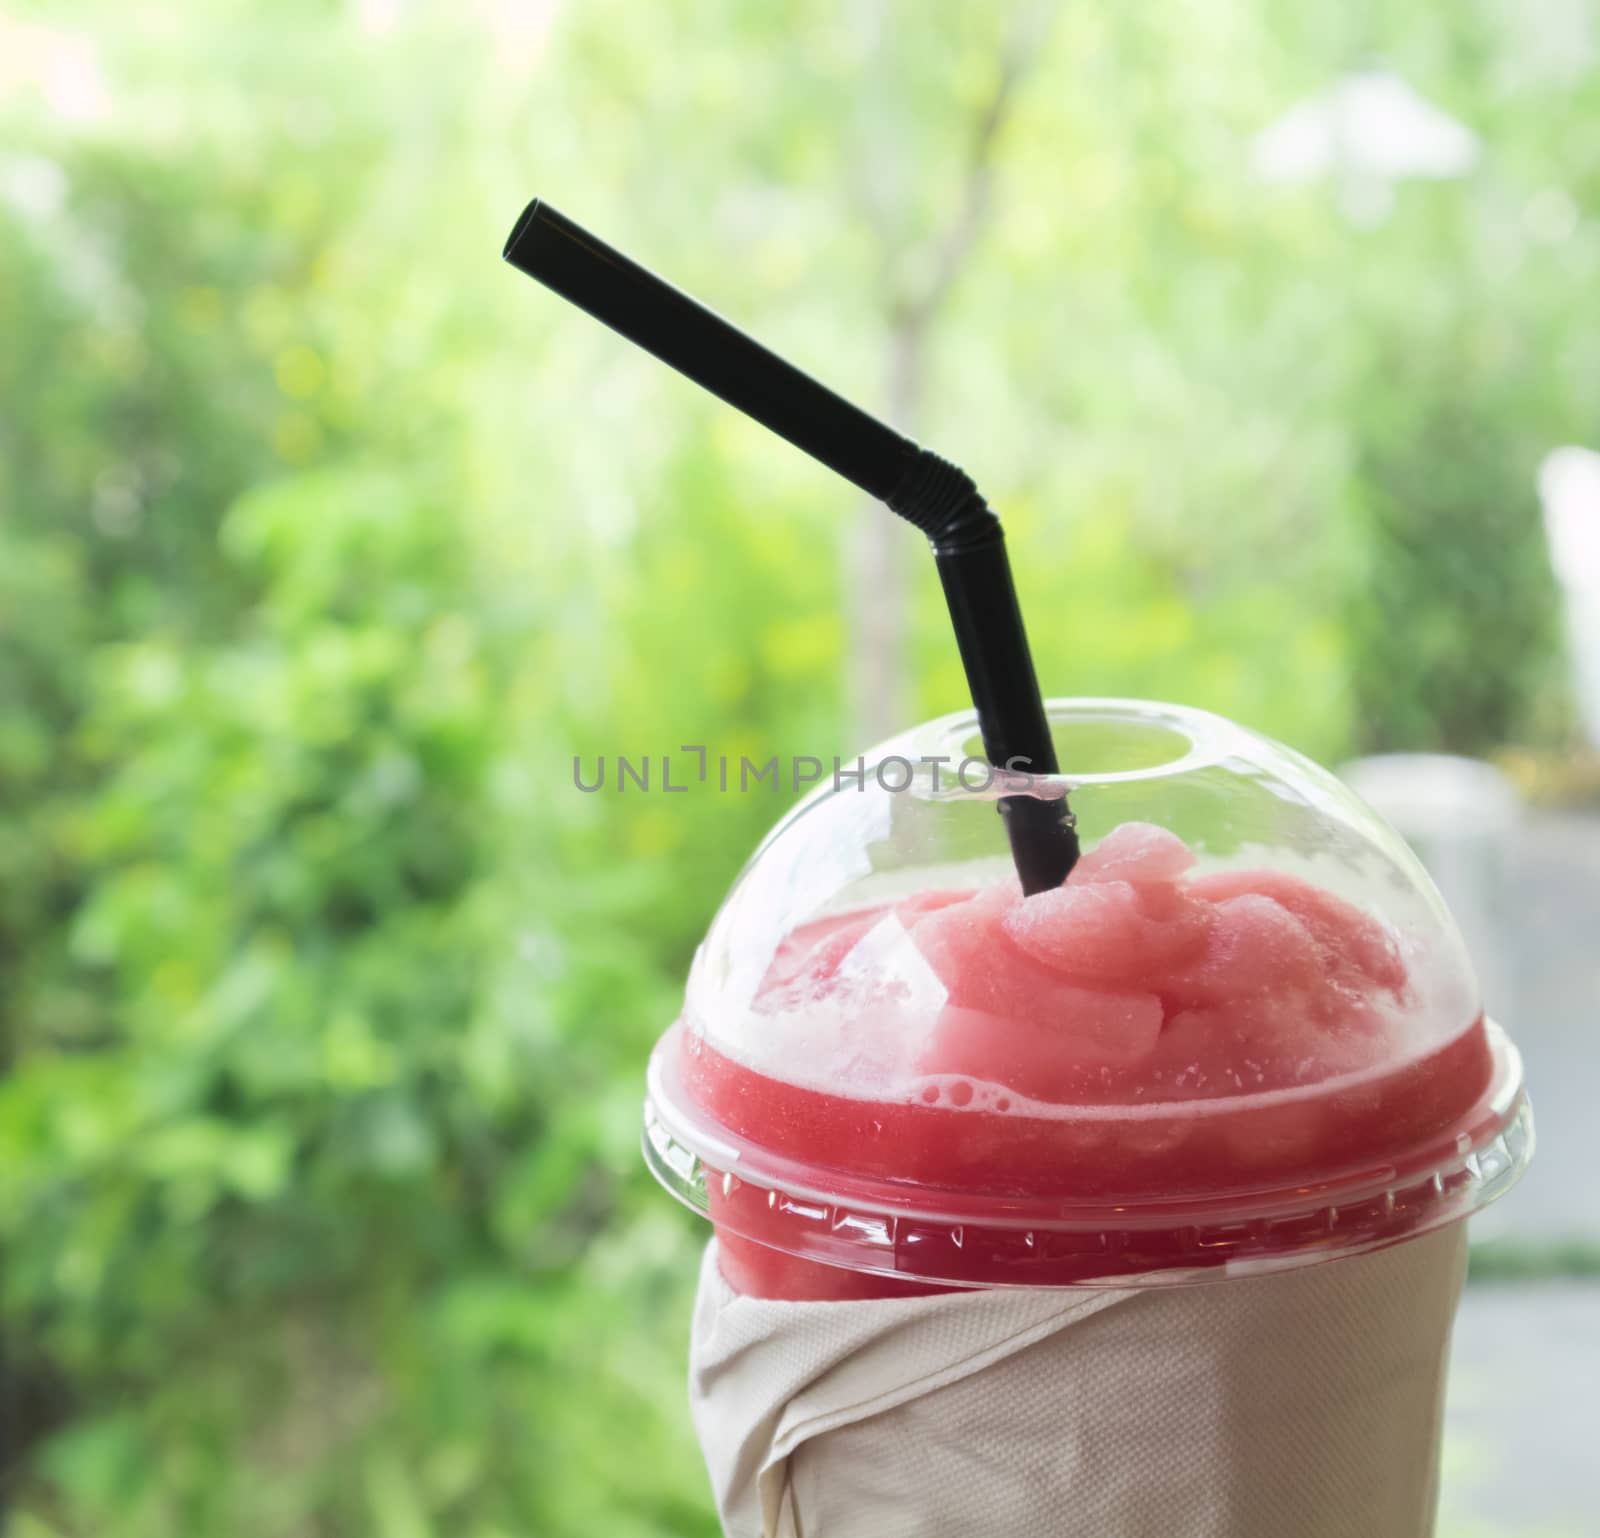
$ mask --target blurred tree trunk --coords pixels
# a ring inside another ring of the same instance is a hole
[[[845,658],[848,710],[847,751],[858,751],[909,723],[909,681],[906,654],[912,560],[918,559],[916,536],[875,500],[868,499],[854,512],[845,534],[846,645]],[[915,437],[922,399],[923,335],[908,326],[891,333],[886,398],[888,419],[901,431]]]
[[[924,410],[928,345],[946,303],[981,236],[990,209],[995,149],[1023,78],[1040,48],[1052,8],[1048,3],[1019,6],[1009,20],[996,62],[993,88],[975,116],[958,199],[949,223],[932,238],[931,259],[921,264],[901,262],[903,240],[869,182],[862,192],[868,216],[879,241],[889,336],[886,365],[885,407],[888,420],[903,433],[916,437]],[[915,537],[876,501],[867,501],[852,516],[844,540],[845,652],[848,751],[856,751],[911,723],[911,680],[907,661],[912,563],[920,557]],[[886,29],[881,4],[871,15],[877,49],[892,48],[892,29]],[[926,273],[919,281],[901,275],[903,265]],[[893,77],[887,69],[873,72],[879,80]],[[895,166],[879,168],[893,177]]]

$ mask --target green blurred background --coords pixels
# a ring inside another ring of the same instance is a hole
[[[1224,711],[1330,762],[1364,748],[1441,748],[1560,768],[1576,741],[1534,484],[1541,457],[1600,421],[1600,329],[1586,324],[1600,277],[1600,83],[1562,43],[1556,5],[1229,2],[1175,5],[561,0],[1,4],[0,41],[0,1277],[10,1401],[12,1538],[503,1538],[715,1532],[683,1405],[682,1362],[699,1231],[642,1177],[635,1147],[642,1068],[716,900],[787,796],[577,794],[574,753],[852,753],[891,726],[964,703],[931,565],[911,531],[500,264],[504,233],[536,191],[966,466],[1004,514],[1047,692],[1155,695]],[[1393,176],[1348,165],[1287,185],[1258,174],[1258,137],[1294,104],[1379,65],[1480,137],[1465,175]]]

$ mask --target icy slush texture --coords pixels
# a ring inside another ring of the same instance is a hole
[[[1417,1039],[1418,988],[1398,941],[1383,925],[1340,897],[1281,870],[1192,874],[1195,856],[1177,836],[1148,823],[1124,823],[1086,854],[1063,887],[1024,900],[1013,878],[965,891],[922,892],[890,905],[821,919],[796,930],[778,950],[754,1002],[764,1019],[762,1071],[841,1094],[1001,1111],[1046,1105],[1129,1105],[1234,1097],[1304,1086],[1390,1064],[1438,1042]]]

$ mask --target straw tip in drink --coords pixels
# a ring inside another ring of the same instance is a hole
[[[513,261],[515,252],[531,230],[537,227],[543,205],[540,199],[534,197],[526,206],[518,218],[505,243],[502,254],[504,260]]]

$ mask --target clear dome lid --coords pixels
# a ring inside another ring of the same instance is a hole
[[[1062,774],[1019,782],[985,763],[970,713],[927,723],[842,766],[777,825],[739,877],[695,958],[682,1015],[652,1059],[646,1147],[654,1168],[675,1193],[710,1212],[720,1229],[794,1256],[925,1280],[985,1284],[1177,1281],[1317,1259],[1385,1244],[1483,1205],[1516,1177],[1531,1145],[1519,1063],[1503,1033],[1483,1020],[1471,964],[1450,913],[1406,844],[1333,776],[1287,748],[1207,712],[1145,702],[1071,699],[1049,706]],[[1069,799],[1084,854],[1062,887],[1024,898],[1011,866],[999,802],[1013,794]]]

